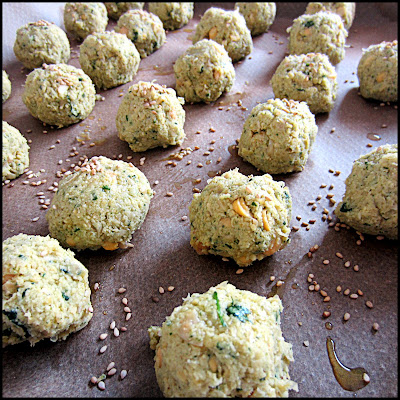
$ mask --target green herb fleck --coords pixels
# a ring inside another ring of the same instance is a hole
[[[68,296],[63,292],[62,291],[62,296],[67,302],[69,300],[69,296]]]
[[[103,191],[108,190],[110,190],[110,188],[106,185],[105,184],[102,188]]]
[[[346,204],[348,203],[343,203],[340,209],[341,212],[348,212],[352,210],[352,208],[351,208]]]
[[[225,327],[226,325],[225,320],[224,322],[220,306],[217,292],[214,292],[213,295],[213,299],[217,300],[216,301],[217,309],[217,313],[220,321],[222,325],[223,326]]]
[[[244,322],[249,321],[247,315],[251,313],[249,309],[236,303],[232,300],[232,302],[230,306],[226,309],[228,315],[232,315],[239,319],[240,322]]]
[[[314,21],[310,20],[308,21],[304,24],[305,27],[308,28],[314,25]]]

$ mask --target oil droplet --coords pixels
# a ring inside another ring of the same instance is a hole
[[[374,133],[368,133],[367,136],[367,138],[374,141],[378,141],[382,139],[381,138],[378,134]]]
[[[335,344],[331,337],[327,337],[326,343],[328,355],[332,368],[335,377],[338,382],[344,390],[351,391],[356,391],[363,388],[369,384],[370,380],[369,375],[365,369],[360,367],[354,368],[349,368],[342,364],[338,358],[335,349]]]
[[[325,325],[326,329],[331,330],[332,330],[333,326],[333,324],[329,322],[326,322]]]
[[[293,283],[292,286],[293,289],[298,289],[299,288],[299,284],[297,283]]]

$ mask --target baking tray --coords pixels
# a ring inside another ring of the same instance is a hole
[[[106,100],[97,102],[92,114],[85,121],[63,129],[52,129],[31,117],[21,100],[24,81],[28,72],[17,60],[5,66],[12,82],[12,95],[3,106],[3,119],[20,130],[30,142],[30,170],[39,174],[28,181],[47,181],[38,187],[24,184],[26,174],[3,187],[3,240],[18,233],[48,235],[48,226],[36,193],[43,191],[50,200],[54,193],[47,189],[59,180],[55,172],[78,162],[80,157],[101,155],[133,162],[147,177],[156,193],[142,227],[133,236],[133,248],[108,252],[104,250],[79,252],[75,256],[88,268],[94,314],[87,327],[61,342],[42,341],[32,348],[27,343],[8,347],[3,350],[3,397],[162,397],[156,381],[153,363],[154,352],[150,350],[147,328],[152,325],[160,325],[188,293],[203,293],[210,287],[226,280],[240,288],[265,296],[277,292],[283,301],[282,328],[285,339],[293,344],[294,361],[290,367],[291,378],[299,383],[299,393],[291,392],[290,397],[394,397],[398,395],[397,242],[366,235],[362,241],[353,229],[331,227],[321,218],[326,207],[335,223],[334,208],[326,197],[329,192],[339,202],[345,190],[344,182],[355,159],[382,144],[397,143],[397,105],[366,100],[359,96],[356,72],[362,49],[381,42],[397,39],[398,3],[357,3],[356,17],[348,37],[345,58],[337,67],[339,90],[335,106],[331,113],[317,115],[318,134],[304,172],[273,176],[289,185],[293,201],[292,225],[301,228],[291,233],[291,242],[285,249],[247,268],[240,275],[234,261],[223,262],[219,256],[198,256],[189,243],[190,229],[187,215],[194,188],[203,189],[210,177],[236,167],[244,174],[262,174],[237,156],[236,141],[240,136],[243,124],[254,105],[274,97],[269,81],[287,51],[287,29],[296,17],[304,13],[307,3],[278,3],[276,19],[269,32],[254,38],[254,51],[243,61],[235,64],[236,80],[232,91],[212,104],[186,104],[185,140],[182,147],[200,148],[174,164],[168,164],[168,157],[181,147],[161,148],[135,154],[117,136],[115,116],[123,95],[132,84],[140,80],[157,82],[174,88],[173,62],[191,45],[191,38],[201,15],[210,6],[233,9],[233,3],[195,3],[195,18],[185,27],[167,34],[167,41],[162,48],[141,61],[138,73],[131,83],[100,93]],[[334,339],[338,357],[348,367],[365,367],[371,379],[369,385],[355,393],[343,390],[333,375],[326,348],[327,335]],[[111,361],[115,361],[118,374],[106,380],[106,390],[102,391],[89,383],[91,377],[101,375]],[[332,299],[327,304],[319,293],[309,291],[307,279],[309,272]],[[113,336],[109,326],[112,320],[128,329],[118,337]],[[127,297],[134,316],[126,322],[121,299]],[[70,64],[78,67],[78,42],[69,36],[74,52]],[[342,294],[346,287],[354,293],[361,289],[363,295],[354,300]],[[129,372],[122,382],[118,372],[124,368]],[[110,333],[104,342],[98,339],[102,332]],[[127,287],[125,295],[116,293],[119,287]],[[109,346],[103,355],[98,351],[105,343]],[[350,320],[343,322],[344,312],[352,314]],[[316,245],[320,247],[308,257],[309,249]],[[377,332],[371,328],[375,321],[381,327]],[[322,316],[324,310],[332,313],[326,320]],[[373,303],[372,310],[365,305],[367,299]],[[112,30],[116,22],[110,22],[107,30]],[[203,155],[211,147],[215,149],[208,155]],[[339,284],[343,289],[341,293],[335,291]],[[99,283],[99,290],[93,290],[95,283]],[[315,201],[315,210],[309,201]]]

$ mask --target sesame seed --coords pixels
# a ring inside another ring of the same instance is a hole
[[[380,327],[378,323],[374,322],[372,326],[373,330],[378,331]]]
[[[30,221],[35,222],[39,220],[39,217],[36,217],[34,218]]]
[[[94,310],[92,306],[90,305],[88,309],[89,312],[92,313],[93,313]]]
[[[323,290],[320,290],[320,292],[321,296],[326,297],[327,296],[327,292]]]
[[[129,313],[131,312],[131,309],[130,308],[126,306],[125,308],[124,306],[124,312]]]
[[[158,290],[160,294],[164,294],[165,292],[164,288],[160,286]]]
[[[284,282],[280,280],[278,280],[278,282],[276,284],[277,288],[278,287],[282,286]]]
[[[115,366],[115,362],[109,362],[111,363],[107,366],[106,370],[109,371]]]
[[[337,292],[341,292],[342,289],[341,286],[337,286],[336,289]]]
[[[101,340],[105,340],[107,338],[108,334],[106,333],[102,333],[101,335],[100,333],[99,339]]]
[[[356,243],[357,245],[361,245],[361,240],[357,240]]]
[[[188,219],[189,218],[185,215],[181,217],[181,220],[184,221]]]
[[[324,261],[323,259],[323,264],[327,265],[331,262],[329,260],[325,259]]]
[[[380,235],[375,237],[377,238],[375,239],[379,240],[383,240],[385,237]]]
[[[123,332],[127,331],[127,328],[126,327],[122,327],[119,329]]]
[[[242,269],[238,269],[236,272],[236,274],[242,274],[244,270]]]
[[[366,306],[371,309],[373,308],[373,303],[370,301],[366,301]]]
[[[353,268],[354,271],[357,272],[359,271],[359,266],[357,265],[356,264]]]
[[[322,315],[324,318],[328,318],[331,314],[332,313],[328,311],[324,311]]]
[[[99,351],[102,355],[107,349],[107,345],[106,345],[102,347],[101,347]]]
[[[351,264],[350,261],[346,261],[344,265],[346,268],[350,267]]]
[[[115,327],[113,333],[115,337],[118,337],[119,336],[119,332],[118,328]]]
[[[127,313],[125,319],[127,321],[131,319],[132,315],[131,313]]]
[[[293,226],[292,229],[294,231],[298,231],[300,228],[297,226]]]
[[[306,348],[307,347],[309,346],[309,341],[304,341],[303,344]]]
[[[93,376],[90,380],[91,383],[96,384],[97,382],[97,377]]]
[[[310,220],[309,221],[310,224],[313,224],[317,221],[314,219]]]
[[[346,295],[346,296],[350,294],[350,288],[349,290],[348,288],[344,290],[343,294]]]
[[[323,301],[325,302],[329,302],[330,300],[330,296],[326,296]]]
[[[127,376],[127,372],[126,370],[122,370],[120,373],[120,377],[121,381],[123,379]]]
[[[364,382],[368,383],[370,382],[370,378],[368,374],[366,372],[365,374],[364,372],[363,377]]]
[[[166,195],[168,197],[172,197],[173,195],[173,193],[171,192],[167,192]]]
[[[122,287],[118,289],[118,293],[122,294],[122,293],[126,292],[127,289]]]
[[[116,368],[113,368],[109,370],[107,375],[110,376],[111,376],[115,375],[117,371]]]
[[[344,256],[340,253],[338,251],[335,255],[339,258],[342,259],[343,257]]]
[[[204,167],[203,166],[203,164],[202,163],[198,163],[197,167],[200,168]]]
[[[301,216],[296,216],[296,218],[299,222],[301,220]]]
[[[276,279],[275,276],[270,276],[270,282],[272,282]]]
[[[114,322],[113,320],[110,324],[110,329],[113,330],[115,328],[116,324],[115,320]]]
[[[105,390],[105,383],[103,381],[99,381],[97,385],[100,390]]]
[[[324,188],[328,185],[325,184],[322,184],[321,183],[320,188]]]
[[[349,296],[351,299],[357,299],[358,298],[358,294],[354,293]]]
[[[343,317],[344,320],[347,321],[350,319],[350,314],[346,312]]]
[[[309,285],[308,290],[310,291],[314,291],[315,290],[315,286],[313,285]]]

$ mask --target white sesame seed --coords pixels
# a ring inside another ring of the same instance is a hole
[[[242,269],[238,269],[236,272],[236,274],[242,274],[244,270]]]
[[[96,384],[97,382],[97,377],[93,376],[90,381],[92,382],[90,383]]]
[[[107,345],[106,345],[102,347],[101,347],[99,351],[101,354],[105,352],[107,349]]]
[[[363,379],[366,383],[370,382],[370,378],[368,374],[366,373],[363,374]]]
[[[160,294],[166,293],[165,292],[164,288],[160,286],[158,290]]]
[[[350,319],[350,314],[346,312],[343,317],[344,320],[347,321]]]
[[[89,312],[92,313],[93,313],[94,310],[92,306],[90,305],[88,309]]]
[[[306,348],[307,347],[309,346],[309,341],[304,341],[303,344]]]
[[[131,313],[127,313],[126,316],[125,320],[127,321],[131,318],[132,314]]]
[[[97,281],[94,285],[94,290],[97,291],[98,290],[100,285],[99,284]]]
[[[128,299],[126,298],[124,298],[121,300],[122,304],[127,305],[128,303]]]
[[[115,366],[115,362],[109,362],[111,363],[107,366],[106,370],[109,371]]]
[[[171,292],[172,291],[176,288],[174,286],[170,286],[166,289]]]
[[[128,307],[124,307],[124,312],[129,313],[131,312],[131,309]]]
[[[122,327],[119,329],[123,332],[127,331],[127,328],[126,327]]]
[[[35,222],[39,220],[39,217],[36,217],[34,218],[30,221]]]
[[[110,324],[110,329],[113,330],[115,328],[116,324],[115,320],[114,322],[113,320]]]
[[[366,304],[367,307],[369,308],[373,308],[373,303],[371,301],[367,301]]]
[[[115,337],[119,337],[119,332],[118,328],[115,327],[113,332]]]
[[[106,333],[102,333],[101,335],[100,333],[99,339],[101,340],[105,340],[107,338],[108,334]]]
[[[122,294],[122,293],[126,292],[127,289],[126,288],[122,288],[122,287],[118,289],[118,293]]]
[[[121,380],[125,378],[127,376],[127,372],[126,370],[122,370],[120,373],[120,376]]]
[[[107,375],[110,376],[116,375],[114,374],[117,372],[116,368],[112,368],[112,370],[111,368]]]
[[[105,383],[103,381],[99,381],[97,385],[100,390],[105,390]]]

